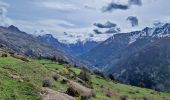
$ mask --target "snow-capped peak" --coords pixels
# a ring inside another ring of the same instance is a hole
[[[141,31],[136,34],[136,33],[131,35],[129,38],[129,44],[132,44],[134,42],[139,38],[148,37],[153,37],[151,38],[155,37],[158,38],[170,36],[170,23],[161,24],[163,23],[160,24],[155,26],[151,28],[147,27],[145,28]]]

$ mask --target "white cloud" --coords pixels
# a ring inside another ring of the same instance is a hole
[[[9,26],[7,25],[12,24],[12,20],[11,19],[7,17],[7,13],[8,11],[7,10],[9,6],[10,5],[4,2],[0,1],[0,25],[3,26]]]
[[[35,30],[47,30],[53,32],[59,33],[63,33],[64,30],[66,30],[66,28],[61,26],[60,24],[66,25],[71,27],[75,27],[75,25],[66,21],[51,19],[43,19],[41,20],[37,20],[32,22],[28,21],[20,20],[15,20],[15,23],[14,24],[19,27],[23,30],[28,31],[26,32],[31,32]]]
[[[124,32],[142,29],[143,28],[147,26],[151,26],[154,21],[157,20],[161,20],[159,21],[165,20],[166,22],[170,22],[169,12],[170,14],[169,5],[170,1],[168,0],[143,0],[142,2],[143,6],[131,6],[131,8],[125,11],[122,11],[116,10],[111,13],[103,13],[101,10],[102,7],[108,4],[113,1],[114,2],[123,4],[127,4],[129,0],[26,0],[18,0],[8,0],[8,4],[4,4],[9,7],[12,6],[12,9],[10,9],[9,16],[8,18],[7,9],[3,14],[3,18],[9,23],[12,18],[16,25],[23,30],[30,33],[34,33],[35,30],[45,30],[49,32],[60,39],[71,41],[76,41],[79,39],[84,40],[88,39],[92,39],[92,38],[97,41],[106,39],[107,35],[97,35],[93,33],[94,26],[92,25],[96,22],[103,23],[110,21],[116,23],[121,29]],[[129,23],[125,20],[129,16],[138,16],[139,22],[139,26],[133,28],[129,26]],[[71,38],[62,34],[66,31],[67,33],[72,35],[73,37]],[[94,34],[94,37],[89,37],[89,33]],[[26,4],[28,9],[24,9]],[[18,4],[24,4],[19,6],[18,5]],[[2,4],[0,1],[0,5]]]
[[[79,10],[80,10],[80,7],[77,7],[77,6],[73,4],[67,3],[63,2],[65,3],[61,2],[55,1],[44,1],[42,2],[40,3],[42,4],[38,4],[38,5],[46,7],[52,9],[60,10],[65,11]]]

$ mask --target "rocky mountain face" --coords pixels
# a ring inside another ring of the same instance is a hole
[[[133,85],[140,86],[148,88],[151,88],[160,91],[170,91],[170,37],[163,37],[165,38],[161,38],[153,42],[149,43],[144,47],[123,59],[117,62],[113,68],[111,68],[109,69],[113,71],[109,71],[114,75],[116,79],[120,80],[122,82],[127,83]]]
[[[56,46],[55,47],[50,45],[48,41],[42,41],[38,38],[37,37],[26,33],[21,31],[16,27],[12,25],[8,27],[0,27],[0,46],[4,48],[7,48],[16,53],[23,55],[35,57],[40,57],[38,56],[45,57],[57,57],[62,58],[68,61],[74,63],[76,63],[79,62],[70,56],[66,54],[57,46],[57,42],[53,41]]]
[[[63,49],[62,45],[57,39],[53,37],[54,36],[50,34],[46,34],[44,35],[36,37],[40,40],[40,41],[45,42],[51,46],[55,48],[57,48],[61,50],[62,51]]]
[[[93,48],[97,46],[100,42],[92,41],[86,41],[85,43],[81,42],[78,42],[74,44],[62,44],[62,45],[66,51],[75,56],[78,56],[88,52],[89,51]]]
[[[104,73],[109,74],[113,74],[115,78],[125,83],[134,85],[139,86],[143,86],[149,88],[151,88],[163,91],[170,91],[170,85],[169,87],[170,81],[170,76],[169,78],[170,73],[169,66],[170,66],[169,59],[169,54],[168,54],[170,51],[169,47],[170,45],[167,43],[170,43],[169,39],[170,35],[170,24],[166,23],[166,24],[156,26],[152,28],[147,27],[141,31],[132,32],[128,33],[123,33],[117,34],[105,41],[89,52],[85,54],[80,57],[90,63],[91,66],[94,66],[103,69]],[[166,80],[166,81],[161,80],[163,79]]]
[[[38,36],[38,39],[47,43],[55,48],[58,48],[62,51],[72,56],[76,56],[75,57],[83,54],[87,52],[99,44],[101,42],[90,41],[86,41],[85,43],[80,41],[76,43],[72,44],[68,44],[62,43],[57,40],[57,38],[55,38],[50,34],[45,34],[47,35]]]

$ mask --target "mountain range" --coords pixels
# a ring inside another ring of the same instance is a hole
[[[98,69],[102,71],[106,75],[111,75],[117,80],[123,83],[149,88],[161,91],[170,91],[170,31],[170,23],[160,24],[152,28],[147,27],[140,31],[136,31],[127,33],[119,33],[114,35],[103,42],[87,41],[86,43],[78,42],[74,44],[66,44],[59,42],[57,38],[55,38],[50,34],[46,34],[38,37],[27,33],[20,30],[16,27],[12,25],[8,27],[0,27],[0,47],[5,48],[20,55],[24,55],[32,57],[40,57],[38,56],[47,57],[54,57],[62,58],[72,64],[75,64],[81,66],[87,66],[92,69]]]
[[[87,52],[98,45],[100,42],[92,41],[87,41],[85,42],[79,41],[76,43],[70,43],[66,44],[66,43],[59,42],[57,38],[55,38],[50,34],[44,34],[46,35],[38,36],[38,39],[45,42],[49,44],[55,48],[57,48],[61,50],[61,51],[65,51],[65,53],[69,53],[67,54],[74,56],[78,56],[83,54]]]
[[[17,26],[12,25],[8,27],[0,27],[0,47],[3,48],[8,49],[13,53],[20,54],[18,55],[23,55],[31,57],[54,57],[66,60],[67,61],[72,64],[81,65],[81,66],[84,65],[79,60],[65,52],[65,50],[61,49],[59,41],[57,44],[57,39],[51,40],[45,40],[41,39],[38,37],[31,34],[29,34],[25,32],[23,32],[16,27]],[[46,35],[47,38],[51,37],[49,36],[54,37],[51,35]],[[52,41],[53,45],[51,43]]]
[[[165,91],[170,91],[170,61],[169,63],[170,58],[169,53],[170,55],[170,23],[165,23],[167,24],[161,24],[156,26],[152,28],[147,27],[140,31],[138,31],[127,33],[121,33],[117,34],[110,38],[105,41],[85,54],[80,56],[80,58],[84,60],[89,62],[92,67],[96,67],[102,70],[105,74],[110,75],[110,74],[114,76],[114,78],[124,83],[139,86],[141,86],[158,90]]]

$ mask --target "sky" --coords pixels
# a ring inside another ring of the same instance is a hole
[[[85,41],[90,40],[99,41],[103,41],[105,40],[117,32],[128,32],[142,29],[147,26],[152,27],[154,22],[170,22],[170,0],[0,0],[0,26],[8,26],[12,24],[18,27],[22,30],[28,33],[36,35],[48,34],[52,34],[62,42],[69,43],[74,43],[77,41]]]

